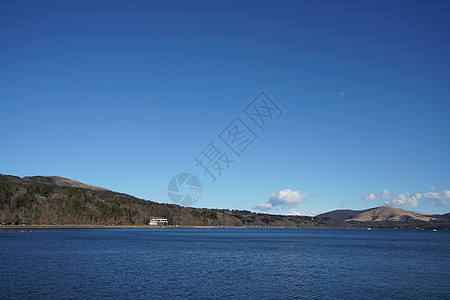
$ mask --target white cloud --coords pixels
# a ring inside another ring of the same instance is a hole
[[[373,193],[368,193],[370,194],[367,194],[363,197],[365,201],[369,201],[380,200],[382,199],[379,199],[379,197]]]
[[[425,193],[424,198],[429,201],[434,202],[435,206],[450,206],[450,190],[445,190],[440,193],[438,192],[431,192]]]
[[[381,202],[386,205],[392,206],[396,206],[404,208],[417,208],[421,202],[427,201],[434,202],[435,206],[450,206],[450,190],[444,190],[443,192],[439,192],[433,191],[425,193],[411,193],[407,192],[398,194],[392,194],[387,189],[380,193],[377,194],[371,193],[364,195],[364,200],[369,201],[376,201]]]
[[[417,208],[419,204],[419,201],[422,197],[423,196],[419,193],[412,194],[407,192],[406,193],[402,193],[392,197],[388,200],[385,203],[394,206],[396,206],[408,208]]]
[[[292,211],[284,213],[286,215],[303,216],[308,216],[313,217],[319,214],[317,211],[312,211],[308,212],[298,211],[292,210]]]
[[[269,194],[269,198],[268,202],[262,203],[258,203],[255,208],[261,211],[268,211],[273,209],[284,208],[293,208],[309,199],[311,196],[301,193],[297,190],[285,189],[278,192],[272,192]]]
[[[291,207],[295,207],[300,204],[304,203],[310,196],[305,194],[300,193],[297,189],[296,191],[289,189],[285,189],[276,193],[272,192],[271,191],[268,203],[270,203],[273,207],[280,206]]]
[[[258,203],[256,207],[255,208],[261,211],[268,211],[272,209],[273,208],[271,204],[272,203]]]

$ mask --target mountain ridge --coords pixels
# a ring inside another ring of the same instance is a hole
[[[314,217],[277,215],[253,212],[244,210],[213,209],[184,207],[173,204],[159,203],[134,197],[129,195],[90,185],[74,180],[57,176],[26,176],[22,178],[16,176],[0,174],[0,224],[75,225],[147,225],[152,217],[167,218],[170,225],[191,226],[230,226],[234,227],[251,226],[296,227],[339,227],[362,228],[371,227],[375,228],[422,229],[450,229],[450,213],[441,215],[420,213],[387,206],[383,206],[361,210],[336,210],[321,214]]]
[[[364,227],[385,228],[397,228],[404,229],[409,228],[442,229],[450,229],[450,213],[439,215],[441,214],[428,214],[410,211],[398,208],[387,206],[381,206],[363,210],[335,210],[317,215],[316,217],[327,218],[345,221],[352,227],[360,228]]]
[[[63,177],[57,176],[26,176],[21,179],[37,183],[39,183],[58,186],[65,186],[82,188],[91,190],[96,191],[110,191],[110,190],[103,188],[86,184],[80,182],[75,180]]]
[[[53,225],[136,225],[141,226],[148,225],[151,218],[167,218],[169,225],[180,226],[193,226],[268,227],[348,227],[346,222],[332,219],[314,218],[303,216],[285,216],[256,213],[244,210],[213,209],[184,207],[173,204],[158,203],[138,198],[125,194],[89,185],[73,180],[62,177],[30,176],[22,178],[10,175],[0,175],[0,224]]]

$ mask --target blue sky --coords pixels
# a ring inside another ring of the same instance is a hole
[[[363,209],[383,204],[429,213],[450,212],[450,117],[450,3],[446,1],[1,1],[0,6],[0,89],[2,145],[0,149],[0,173],[20,176],[37,175],[57,175],[160,202],[169,202],[167,187],[171,177],[182,172],[192,173],[202,182],[203,192],[195,207],[244,209],[283,213],[313,214],[340,208]],[[194,158],[212,141],[236,161],[213,182],[195,164]],[[222,144],[218,136],[238,116],[256,132],[258,138],[238,157]],[[247,118],[243,110],[262,90],[284,111],[281,116],[270,121],[264,133]]]

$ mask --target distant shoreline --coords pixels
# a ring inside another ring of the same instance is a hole
[[[211,228],[215,229],[220,228],[309,228],[328,229],[326,228],[337,229],[341,228],[344,229],[350,229],[347,227],[281,227],[283,226],[278,227],[272,226],[268,227],[262,226],[157,226],[135,225],[0,225],[0,232],[20,230],[45,229],[164,229],[187,228]]]
[[[291,229],[295,228],[302,229],[353,229],[366,230],[365,228],[347,227],[284,227],[280,226],[278,227],[272,226],[268,227],[262,226],[156,226],[134,225],[0,225],[0,232],[17,232],[15,231],[30,232],[33,230],[47,229],[58,230],[92,229],[178,229],[182,228],[185,229],[189,228],[192,229],[209,229],[232,228],[240,229],[261,228],[284,229]],[[410,228],[406,229],[394,228],[372,228],[372,230],[415,230],[419,231],[419,229]],[[438,231],[448,231],[448,229],[442,229]],[[423,229],[428,231],[433,229]]]

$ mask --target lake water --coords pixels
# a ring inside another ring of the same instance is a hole
[[[101,298],[122,299],[306,299],[450,299],[450,232],[375,230],[317,229],[277,229],[273,228],[245,229],[102,229],[80,230],[34,230],[30,232],[0,232],[0,299],[97,299]]]

